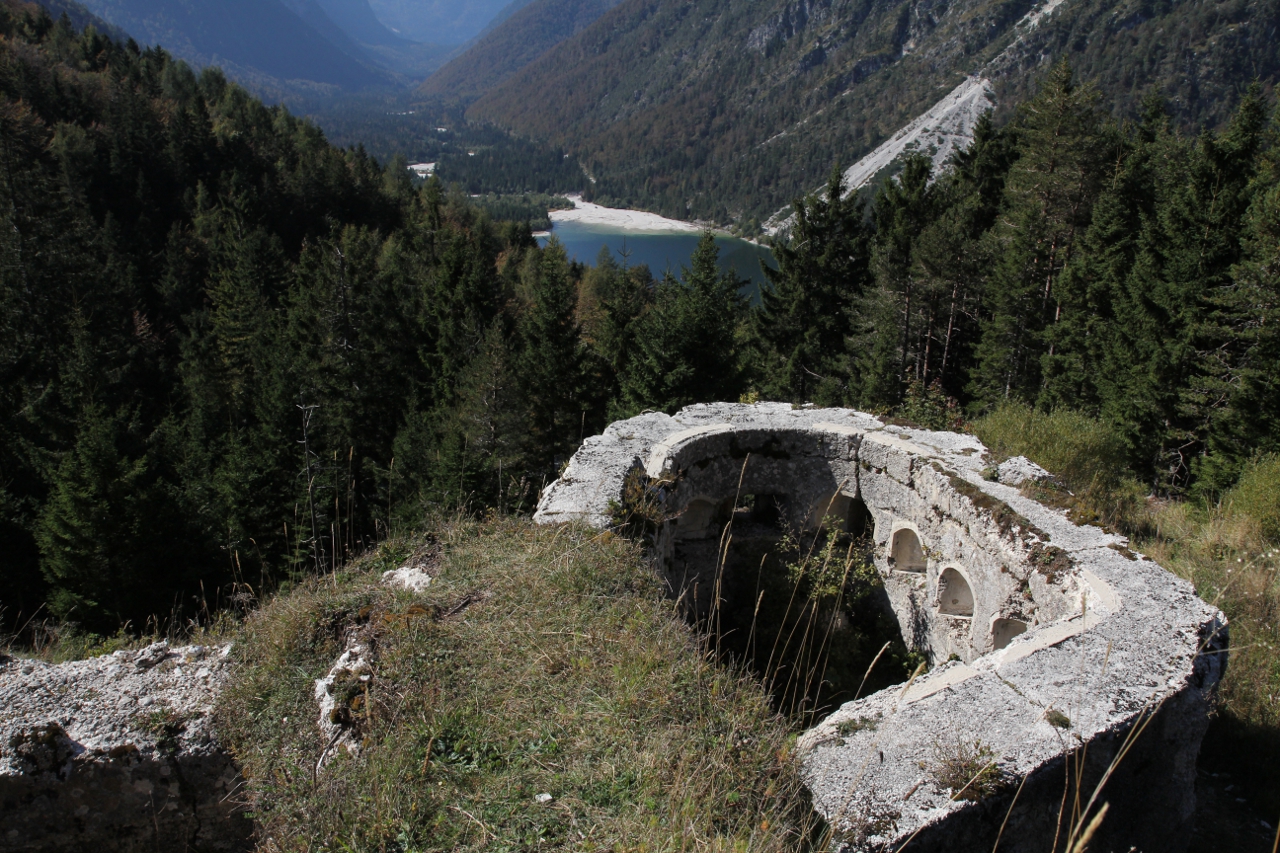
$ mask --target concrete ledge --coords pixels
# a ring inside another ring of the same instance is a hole
[[[656,537],[655,558],[670,573],[679,544],[704,540],[739,493],[775,496],[802,525],[820,525],[824,512],[859,501],[874,523],[876,564],[907,643],[925,653],[935,668],[913,682],[846,704],[800,738],[803,768],[817,808],[833,826],[838,844],[851,849],[896,849],[911,838],[911,850],[989,851],[1007,818],[1000,850],[1041,853],[1054,835],[1065,785],[1079,776],[1085,801],[1103,777],[1109,779],[1097,798],[1111,807],[1091,850],[1177,851],[1185,848],[1194,811],[1195,762],[1207,720],[1208,699],[1226,664],[1226,622],[1222,614],[1196,597],[1190,585],[1143,556],[1130,553],[1122,536],[1072,523],[1064,513],[1026,498],[1016,487],[986,480],[987,450],[972,436],[893,427],[861,412],[772,405],[709,404],[615,423],[575,455],[564,478],[546,491],[534,519],[541,523],[577,520],[603,527],[628,471],[637,466],[675,483],[664,490],[668,521]],[[930,767],[956,742],[981,743],[1011,788],[978,803],[942,787]],[[1039,474],[1029,462],[1009,467],[1025,479]],[[699,581],[697,570],[684,566],[684,583]]]
[[[171,647],[162,641],[143,650],[56,665],[0,658],[0,812],[0,851],[67,851],[236,851],[250,849],[253,827],[238,805],[236,794],[243,782],[237,765],[216,740],[211,717],[213,699],[225,675],[229,647]]]

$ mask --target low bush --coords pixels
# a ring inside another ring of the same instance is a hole
[[[1017,402],[1006,402],[971,424],[971,429],[994,455],[994,463],[1020,454],[1054,474],[1067,491],[1066,495],[1051,485],[1034,487],[1032,498],[1071,509],[1076,523],[1100,523],[1132,534],[1143,531],[1147,522],[1145,507],[1147,490],[1129,471],[1126,446],[1118,433],[1101,421],[1079,412],[1065,409],[1045,412]]]
[[[1225,513],[1256,526],[1256,533],[1259,538],[1273,542],[1280,542],[1280,454],[1271,454],[1253,461],[1245,470],[1236,485],[1228,492],[1223,501]]]

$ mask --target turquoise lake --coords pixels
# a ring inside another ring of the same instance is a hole
[[[624,263],[621,251],[629,253],[626,262],[628,266],[648,265],[655,278],[668,270],[678,277],[683,266],[687,266],[700,239],[700,234],[679,232],[655,233],[639,232],[577,222],[560,222],[553,225],[552,235],[563,244],[570,259],[594,266],[602,246],[608,246],[618,264]],[[776,268],[772,252],[766,247],[728,236],[716,236],[716,242],[720,250],[719,260],[722,268],[730,268],[750,283],[743,291],[755,300],[764,277],[759,264],[763,261]],[[539,244],[545,246],[550,237],[538,237]]]

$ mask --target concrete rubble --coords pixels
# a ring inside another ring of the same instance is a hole
[[[230,851],[248,849],[253,826],[237,805],[236,792],[243,783],[238,768],[217,742],[211,717],[214,698],[227,670],[230,647],[171,646],[161,641],[138,651],[120,651],[94,659],[58,664],[0,656],[0,809],[0,851],[123,851],[154,850]]]
[[[932,668],[910,682],[844,705],[800,738],[803,772],[817,808],[834,828],[837,845],[852,850],[897,850],[910,838],[912,851],[990,851],[999,835],[1001,853],[1042,853],[1060,825],[1064,788],[1080,778],[1080,800],[1110,809],[1089,850],[1158,852],[1185,850],[1194,813],[1195,767],[1211,695],[1227,662],[1224,614],[1197,598],[1190,584],[1128,549],[1126,539],[1097,527],[1075,525],[1064,512],[1029,499],[1017,486],[1052,479],[1027,459],[995,460],[974,436],[893,426],[860,412],[770,404],[713,404],[688,407],[673,417],[650,413],[610,425],[602,435],[588,439],[540,501],[535,520],[610,526],[629,476],[642,476],[662,504],[663,520],[654,538],[654,556],[676,594],[723,588],[714,556],[725,528],[736,523],[744,497],[776,509],[799,528],[856,527],[872,537],[874,562],[907,645],[925,654]],[[973,796],[965,785],[947,786],[940,768],[961,758],[988,769],[989,795]]]

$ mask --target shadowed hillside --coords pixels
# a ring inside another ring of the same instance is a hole
[[[1074,0],[1040,6],[1028,0],[962,0],[953,4],[839,0],[826,3],[628,0],[476,101],[468,116],[568,148],[596,180],[596,196],[652,209],[669,216],[758,221],[822,182],[834,165],[851,163],[937,101],[969,75],[982,72],[993,78],[998,111],[1028,96],[1036,80],[1058,57],[1071,57],[1082,79],[1096,83],[1110,112],[1133,117],[1143,94],[1153,89],[1168,98],[1176,120],[1184,126],[1219,126],[1254,77],[1269,85],[1280,66],[1272,35],[1280,18],[1280,4],[1261,0],[1114,3]]]
[[[607,11],[618,4],[619,0],[538,0],[520,9],[492,30],[481,36],[473,47],[428,78],[418,90],[418,95],[442,97],[447,100],[470,101],[506,81],[556,45],[589,26]]]

